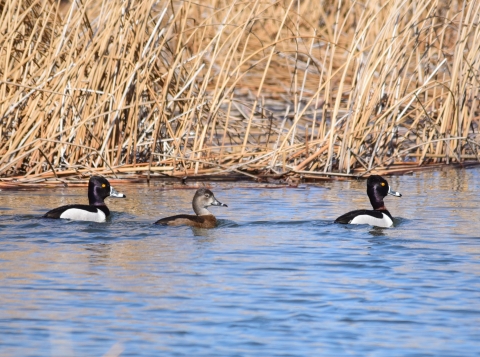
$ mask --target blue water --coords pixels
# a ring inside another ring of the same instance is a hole
[[[388,229],[333,224],[333,219],[349,210],[369,207],[364,181],[335,181],[294,188],[266,188],[245,182],[209,184],[218,199],[230,206],[211,208],[220,220],[220,227],[210,230],[153,226],[154,221],[167,215],[191,212],[192,189],[174,190],[162,183],[115,186],[127,195],[127,199],[106,199],[113,215],[107,223],[94,223],[39,219],[47,210],[65,204],[86,202],[86,188],[45,189],[29,191],[0,191],[0,356],[480,356],[480,225],[478,217],[480,198],[480,168],[419,173],[412,176],[388,177],[390,186],[403,194],[402,198],[386,197],[386,205],[396,219],[396,227]]]

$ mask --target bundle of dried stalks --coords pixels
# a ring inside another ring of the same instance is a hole
[[[460,162],[479,159],[477,134],[480,45],[479,23],[480,3],[473,1],[444,3],[439,1],[392,0],[382,6],[374,2],[320,2],[311,0],[288,0],[275,2],[206,0],[199,3],[149,0],[139,2],[121,1],[76,1],[71,4],[50,0],[0,0],[0,175],[4,177],[23,175],[30,180],[96,173],[111,175],[122,173],[178,176],[235,172],[276,174],[293,173],[349,175],[381,169],[387,171],[392,164],[410,162],[417,164]]]

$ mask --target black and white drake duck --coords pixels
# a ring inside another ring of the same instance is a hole
[[[92,176],[89,181],[88,190],[89,205],[75,204],[63,206],[52,210],[46,213],[43,217],[47,218],[79,220],[83,221],[104,222],[110,214],[110,212],[104,201],[108,196],[115,197],[125,198],[125,195],[116,191],[105,178],[98,176]]]
[[[173,226],[186,225],[201,228],[214,228],[217,224],[217,218],[206,208],[210,206],[219,206],[228,207],[227,205],[220,202],[216,199],[212,191],[205,188],[199,188],[195,194],[192,203],[193,209],[196,215],[186,215],[184,214],[172,216],[160,219],[154,224],[163,225],[169,225]]]
[[[379,175],[371,175],[367,181],[367,194],[374,210],[355,210],[347,213],[339,217],[335,220],[336,223],[349,224],[367,224],[379,227],[391,227],[393,224],[393,218],[389,211],[386,208],[383,199],[388,195],[392,195],[397,197],[401,197],[401,194],[391,189],[387,181]]]

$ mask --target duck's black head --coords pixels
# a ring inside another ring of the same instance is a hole
[[[367,194],[369,198],[373,208],[376,210],[386,210],[383,200],[384,197],[388,195],[392,195],[397,197],[401,197],[402,195],[396,191],[392,191],[388,183],[385,179],[378,175],[373,175],[368,178],[367,183]]]
[[[107,179],[99,176],[92,176],[89,181],[88,191],[89,205],[105,205],[104,200],[107,196],[118,197],[126,197],[125,195],[116,191],[110,184]]]

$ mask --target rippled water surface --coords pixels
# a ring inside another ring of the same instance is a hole
[[[333,224],[333,219],[349,210],[369,207],[364,181],[335,181],[295,188],[254,188],[254,183],[210,184],[218,199],[230,206],[211,208],[220,220],[220,226],[210,230],[151,225],[156,219],[176,213],[190,213],[194,189],[170,190],[164,184],[115,186],[127,195],[127,199],[106,199],[113,215],[107,223],[94,223],[39,219],[47,210],[65,204],[86,202],[86,188],[45,189],[32,191],[0,191],[0,356],[480,356],[480,228],[478,207],[480,202],[480,168],[464,170],[448,170],[388,178],[391,186],[403,194],[402,198],[386,197],[386,205],[396,219],[396,227],[388,229]]]

